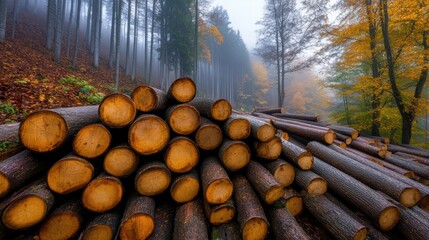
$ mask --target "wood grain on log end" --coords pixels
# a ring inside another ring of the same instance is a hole
[[[148,155],[156,153],[162,151],[167,144],[169,140],[170,136],[170,130],[167,124],[164,120],[159,117],[155,115],[142,115],[132,124],[129,130],[128,139],[130,145],[134,150],[143,155]]]
[[[164,153],[164,160],[166,165],[172,172],[179,173],[184,173],[188,172],[194,168],[198,164],[199,158],[199,153],[198,148],[195,142],[190,139],[186,137],[177,137],[172,139],[168,145]]]
[[[136,116],[136,107],[134,102],[131,98],[124,94],[119,93],[115,93],[105,97],[100,104],[98,113],[101,121],[106,125],[113,128],[122,128],[127,126],[131,124],[134,120]]]
[[[52,215],[45,221],[40,229],[39,234],[40,240],[64,239],[72,239],[78,232],[80,228],[81,224],[80,216],[77,215],[73,212],[64,212],[64,213]]]
[[[118,177],[125,177],[130,175],[134,172],[138,165],[139,161],[138,155],[128,146],[123,145],[121,146],[117,146],[113,148],[108,152],[104,158],[103,165],[103,169],[108,173],[113,176]]]
[[[185,103],[190,101],[195,97],[196,93],[196,86],[194,82],[191,78],[184,77],[182,78],[176,79],[171,85],[168,91],[169,97],[176,101],[181,103]]]
[[[228,100],[224,99],[218,99],[218,100],[214,102],[210,110],[210,114],[214,121],[215,120],[220,121],[224,121],[228,119],[230,116],[232,112],[232,107]]]
[[[295,179],[295,172],[294,167],[290,164],[286,163],[281,165],[277,168],[276,169],[273,174],[274,178],[280,183],[282,187],[286,187],[292,184]]]
[[[241,140],[245,139],[250,136],[251,132],[251,127],[249,121],[243,118],[235,118],[237,119],[232,119],[227,121],[227,123],[225,123],[225,130],[226,134],[230,139],[235,140]]]
[[[328,186],[328,185],[325,179],[321,178],[315,178],[308,183],[306,191],[311,195],[322,195],[327,192]]]
[[[314,158],[311,153],[307,152],[303,152],[298,156],[297,163],[300,168],[300,169],[305,170],[310,170],[312,167],[314,162]]]
[[[273,186],[266,192],[265,197],[265,199],[264,199],[267,204],[271,204],[278,200],[279,199],[284,195],[285,191],[281,186]]]
[[[107,152],[111,142],[111,135],[108,129],[101,124],[90,124],[80,129],[75,137],[73,141],[73,151],[78,155],[82,157],[91,159],[96,158],[102,155]]]
[[[93,212],[101,213],[108,211],[112,209],[118,205],[122,198],[123,192],[123,188],[120,180],[114,177],[105,175],[107,176],[100,176],[95,179],[88,184],[83,193],[82,198],[82,205],[87,209]]]
[[[208,124],[201,126],[197,131],[195,136],[195,140],[197,144],[201,149],[206,150],[211,150],[215,149],[221,145],[223,139],[222,132],[222,131],[218,125],[214,124]]]
[[[174,201],[178,202],[179,203],[183,203],[188,202],[194,199],[198,194],[200,187],[199,179],[198,178],[198,174],[194,171],[184,175],[179,176],[175,179],[173,181],[170,188],[170,194]]]
[[[262,142],[266,142],[272,139],[275,135],[275,128],[270,124],[265,124],[258,128],[256,135],[257,135],[257,139]]]
[[[158,162],[152,162],[143,165],[139,170],[136,175],[135,180],[135,185],[136,191],[142,195],[147,196],[152,196],[157,195],[165,191],[169,187],[171,180],[171,174],[167,167],[166,167],[164,163]]]
[[[287,141],[289,140],[289,134],[281,130],[277,129],[276,130],[276,136],[277,136]]]
[[[400,218],[400,213],[397,207],[387,207],[381,212],[379,216],[378,223],[379,227],[384,231],[388,231],[394,228],[398,222]]]
[[[254,144],[256,151],[257,156],[264,159],[271,160],[275,160],[279,158],[281,154],[282,150],[282,143],[279,137],[273,137],[272,139],[267,142],[257,142]]]
[[[120,238],[124,240],[147,239],[152,233],[155,227],[155,224],[153,218],[149,215],[142,213],[137,213],[132,216],[126,221],[122,225],[120,231]]]
[[[266,236],[268,232],[268,225],[265,219],[259,218],[253,218],[245,223],[244,227],[242,229],[242,238],[245,240],[256,240],[265,239]]]
[[[170,107],[167,111],[167,121],[172,130],[176,133],[182,135],[188,135],[194,132],[199,127],[200,121],[200,115],[198,111],[194,106],[187,104],[181,104]]]
[[[131,95],[131,97],[136,105],[136,109],[142,112],[149,112],[154,110],[157,106],[159,100],[157,94],[153,88],[149,86],[139,86],[134,89]]]
[[[297,216],[303,211],[303,200],[301,195],[300,195],[292,189],[287,189],[282,199],[285,201],[283,201],[284,203],[283,204],[295,218]]]
[[[236,211],[234,204],[234,202],[230,199],[224,203],[217,205],[211,205],[206,201],[204,201],[204,207],[205,213],[207,218],[211,224],[216,226],[222,224],[224,224],[230,222],[234,218]]]
[[[327,144],[331,144],[334,143],[335,137],[335,133],[329,131],[325,133],[324,136],[324,140]]]
[[[243,168],[250,162],[251,152],[249,148],[246,143],[239,141],[232,141],[228,142],[224,142],[219,152],[219,157],[223,164],[226,169],[230,171],[237,171]]]
[[[206,190],[205,195],[205,199],[211,204],[218,204],[226,202],[232,195],[233,190],[233,186],[232,182],[228,179],[217,179],[219,180],[215,180],[209,184]]]
[[[27,195],[9,205],[2,213],[2,220],[5,225],[10,229],[16,230],[23,229],[27,228],[36,224],[40,222],[46,215],[48,211],[48,207],[45,200],[39,196],[33,195]]]
[[[412,207],[414,206],[421,200],[422,196],[422,195],[418,189],[413,187],[408,187],[410,188],[405,188],[401,193],[399,199],[401,204],[405,206],[406,207]]]
[[[109,240],[113,239],[114,236],[111,227],[105,224],[98,224],[100,225],[96,225],[87,230],[86,230],[85,234],[82,238],[82,240]]]
[[[4,173],[0,172],[0,198],[1,198],[7,195],[7,193],[9,193],[11,187],[11,183],[9,179]]]

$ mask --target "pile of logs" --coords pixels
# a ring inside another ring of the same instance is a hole
[[[370,136],[364,137],[352,128],[324,123],[316,116],[285,113],[280,109],[257,109],[251,115],[234,111],[226,99],[215,100],[198,97],[194,82],[188,78],[176,79],[166,92],[149,86],[138,86],[130,96],[119,93],[107,95],[99,105],[35,111],[7,134],[18,138],[25,150],[0,161],[0,239],[217,239],[308,239],[321,238],[350,239],[429,239],[429,152],[418,148],[390,144],[388,139]]]

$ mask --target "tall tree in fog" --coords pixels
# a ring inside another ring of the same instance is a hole
[[[63,23],[65,12],[65,1],[63,0],[58,0],[57,3],[55,17],[56,15],[55,23],[55,27],[54,44],[55,42],[54,49],[54,61],[58,62],[60,60],[61,56],[62,37],[63,33]]]
[[[128,0],[128,4],[127,19],[127,36],[126,49],[125,70],[126,74],[129,74],[130,69],[129,65],[130,41],[131,17],[131,0]],[[136,6],[135,6],[136,8],[138,7]]]
[[[115,51],[115,38],[116,16],[115,18],[117,9],[116,4],[117,6],[117,1],[114,0],[112,4],[112,14],[110,38],[110,42],[109,61],[109,68],[113,67],[114,63],[114,60],[116,56]]]
[[[99,61],[100,45],[101,25],[101,19],[102,1],[92,1],[94,2],[93,11],[92,13],[94,17],[93,18],[93,23],[92,33],[93,45],[93,66],[97,68],[99,67]]]
[[[78,2],[77,10],[76,23],[74,44],[75,49],[74,50],[73,66],[76,66],[77,61],[78,49],[79,31],[80,23],[81,19],[80,14],[82,2],[82,0],[77,0]]]
[[[15,37],[16,27],[17,24],[19,11],[20,5],[22,2],[23,1],[15,0],[14,3],[13,14],[13,18],[12,35],[12,39],[16,38]]]
[[[121,27],[122,7],[123,5],[122,0],[119,0],[115,7],[117,7],[115,11],[116,15],[116,21],[116,28],[115,35],[116,39],[115,46],[115,90],[118,91],[119,87],[119,74],[120,68],[119,64],[120,64],[119,60],[120,56],[120,46],[121,30],[120,32]]]
[[[145,24],[144,49],[144,62],[143,77],[145,81],[147,81],[148,75],[147,70],[147,66],[148,46],[147,47],[148,43],[148,0],[144,0],[145,2]]]
[[[66,54],[67,58],[69,56],[70,46],[71,30],[71,26],[73,15],[74,10],[75,0],[72,0],[71,3],[71,8],[69,16],[68,24],[67,41]]]
[[[55,23],[57,11],[56,12],[57,6],[57,0],[48,0],[47,19],[47,31],[46,46],[49,51],[52,47],[53,42],[55,33]]]
[[[138,34],[138,9],[137,0],[135,0],[135,4],[134,23],[134,32],[133,51],[133,55],[131,73],[131,79],[134,81],[136,77],[136,72],[137,56],[137,52]]]
[[[5,40],[6,23],[7,13],[7,0],[0,0],[0,42],[4,42]]]
[[[152,72],[153,57],[154,39],[155,20],[156,14],[156,8],[155,10],[156,4],[156,0],[153,0],[152,5],[152,13],[151,32],[151,43],[150,50],[149,65],[148,78],[148,82],[149,86],[151,84]]]

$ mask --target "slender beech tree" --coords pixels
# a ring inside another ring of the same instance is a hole
[[[54,40],[55,32],[55,23],[57,16],[57,0],[48,0],[48,6],[47,13],[48,11],[47,22],[47,31],[46,46],[48,50],[52,49],[52,45]]]
[[[138,34],[138,9],[137,0],[135,0],[135,4],[134,23],[134,32],[133,51],[133,56],[131,72],[132,72],[131,77],[132,81],[134,81],[136,77],[136,73],[137,57],[137,52]]]
[[[119,0],[116,6],[117,7],[116,14],[116,31],[115,36],[116,34],[115,59],[115,90],[118,91],[119,87],[119,78],[120,64],[119,59],[120,61],[120,48],[121,28],[122,8],[123,7],[122,0]]]
[[[69,16],[68,24],[67,41],[66,52],[66,56],[69,57],[70,46],[71,30],[71,25],[73,17],[74,10],[75,0],[72,0],[71,3],[71,8]]]
[[[127,19],[127,36],[125,62],[125,71],[127,75],[129,74],[130,70],[129,62],[130,48],[130,44],[131,26],[131,8],[132,10],[131,4],[131,0],[128,0],[128,4]],[[136,5],[135,7],[137,7]]]
[[[75,47],[74,51],[73,66],[76,66],[77,62],[78,50],[79,32],[81,17],[81,13],[80,15],[81,10],[82,0],[77,0],[77,5],[78,3],[77,9],[76,24],[75,33],[74,38],[75,36],[74,43],[74,47]]]
[[[112,4],[112,16],[110,34],[110,42],[109,61],[109,68],[112,68],[114,64],[115,56],[116,58],[115,49],[115,38],[116,16],[117,6],[116,8],[117,2],[118,1],[114,0]]]
[[[0,42],[4,42],[5,40],[6,25],[7,13],[7,0],[0,0]]]

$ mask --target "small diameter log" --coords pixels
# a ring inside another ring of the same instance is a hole
[[[34,112],[29,115],[21,122],[19,130],[19,138],[22,145],[30,151],[40,153],[51,152],[58,149],[60,147],[68,140],[77,133],[78,130],[84,126],[94,123],[99,122],[98,111],[98,106],[83,106],[81,107],[61,108]]]
[[[260,158],[268,160],[274,160],[279,158],[281,154],[282,150],[282,143],[280,138],[276,136],[271,140],[267,142],[263,142],[255,141],[254,146],[254,147],[256,151],[256,155]]]
[[[154,213],[155,215],[155,202],[152,198],[145,196],[140,196],[136,194],[132,194],[129,198],[127,203],[125,209],[121,222],[119,229],[119,235],[121,240],[147,239],[151,235],[155,228]]]
[[[19,131],[19,127],[20,123],[18,122],[14,122],[16,123],[9,123],[1,124],[0,127],[0,131],[2,134],[0,137],[0,142],[8,141],[9,142],[17,142],[19,141],[19,137],[18,135]]]
[[[233,185],[229,178],[227,173],[219,161],[216,157],[208,157],[204,159],[201,165],[200,171],[201,181],[203,191],[204,199],[210,204],[221,204],[226,202],[232,195],[233,189]]]
[[[275,203],[274,207],[283,208],[283,207],[287,208],[291,215],[295,217],[302,213],[303,209],[303,203],[302,196],[294,190],[291,188],[285,190],[285,193],[283,197],[278,200],[279,201]]]
[[[157,201],[156,203],[155,216],[155,228],[152,234],[149,239],[151,240],[166,239],[172,239],[172,237],[175,213],[175,205],[170,202],[166,201]]]
[[[276,130],[276,136],[287,141],[289,140],[289,134],[281,130],[277,129]]]
[[[295,172],[296,174],[295,179],[298,186],[305,190],[308,194],[313,195],[322,195],[327,192],[328,186],[326,180],[321,177],[313,172],[309,170],[305,171],[295,168]]]
[[[237,220],[240,226],[240,231],[242,239],[246,240],[250,240],[263,239],[267,236],[269,224],[266,217],[262,206],[256,194],[249,183],[244,176],[238,174],[233,176],[232,181],[234,185],[234,191],[233,195],[235,204],[236,202],[237,216]]]
[[[118,205],[122,199],[123,191],[122,183],[118,178],[102,173],[96,178],[90,182],[84,190],[82,196],[82,205],[87,209],[93,212],[100,213],[106,212],[112,209]]]
[[[48,171],[46,181],[50,189],[54,192],[60,194],[67,194],[83,188],[90,182],[93,177],[94,173],[94,168],[92,164],[86,160],[72,154],[69,154],[55,163]]]
[[[22,230],[36,225],[42,221],[54,204],[55,199],[53,193],[49,190],[45,180],[39,180],[32,183],[28,186],[17,192],[5,199],[0,204],[0,212],[2,215],[2,223],[8,228],[14,230]]]
[[[125,144],[121,144],[110,149],[104,157],[103,166],[104,171],[105,171],[111,175],[117,177],[126,177],[130,175],[135,171],[137,167],[139,162],[139,158],[138,156],[131,147]]]
[[[201,121],[200,125],[195,134],[195,141],[199,148],[203,149],[204,150],[213,150],[217,148],[221,145],[223,138],[222,131],[218,125],[203,117],[201,117]]]
[[[195,142],[188,138],[183,136],[179,136],[172,139],[169,143],[167,147],[164,152],[164,161],[166,165],[172,172],[177,173],[185,173],[190,171],[198,164],[199,158],[199,154],[198,147]]]
[[[247,165],[245,173],[248,181],[249,181],[253,188],[264,201],[268,204],[272,204],[283,196],[285,192],[283,188],[276,180],[272,174],[265,168],[260,164],[254,161],[249,161],[251,162]]]
[[[405,206],[409,207],[413,206],[419,202],[422,196],[418,189],[402,182],[388,175],[382,173],[377,170],[355,161],[317,142],[312,142],[307,145],[307,149],[320,159],[329,164],[346,173],[372,188],[379,190],[399,201]]]
[[[334,140],[334,143],[332,144],[334,144],[342,148],[342,149],[346,149],[347,148],[347,144],[344,142],[338,140]]]
[[[262,113],[267,114],[281,113],[285,113],[285,109],[283,108],[257,108],[253,110],[255,111],[254,112]]]
[[[168,108],[165,113],[166,117],[165,118],[172,131],[180,135],[188,135],[196,131],[199,126],[200,122],[200,114],[197,109],[193,106],[188,104],[181,104],[177,105],[174,105]]]
[[[263,163],[264,167],[267,168],[277,181],[282,187],[286,187],[290,185],[294,182],[295,178],[295,170],[293,166],[287,162],[281,159],[277,159],[277,160],[271,162]]]
[[[171,181],[171,173],[164,163],[157,161],[147,163],[143,164],[137,172],[135,179],[135,188],[138,193],[145,196],[152,196],[160,194],[166,190],[167,190],[170,185]]]
[[[194,82],[191,78],[186,77],[182,77],[175,80],[170,86],[167,93],[168,98],[176,102],[183,103],[189,102],[190,101],[195,97],[196,93],[196,86]]]
[[[350,145],[352,141],[352,138],[349,136],[338,133],[336,133],[336,138],[341,141],[345,143],[347,144],[345,145]]]
[[[329,128],[333,130],[337,133],[339,133],[345,135],[350,136],[353,140],[358,138],[360,134],[358,130],[348,127],[337,125],[330,125]]]
[[[383,159],[386,161],[393,164],[406,169],[413,171],[413,172],[421,177],[428,179],[429,179],[429,166],[415,162],[407,161],[395,156],[387,156]]]
[[[319,116],[311,115],[302,114],[286,113],[273,113],[272,115],[276,117],[285,118],[290,118],[302,120],[311,121],[317,122],[320,121],[320,117]]]
[[[236,211],[233,200],[231,199],[230,199],[224,203],[216,205],[211,205],[206,201],[204,201],[204,208],[206,216],[211,225],[219,225],[224,224],[230,222],[234,218]]]
[[[229,171],[237,171],[245,167],[249,163],[251,155],[251,152],[247,144],[241,141],[234,141],[225,139],[222,144],[219,150],[219,158],[225,168]]]
[[[189,104],[193,105],[200,113],[203,116],[212,120],[219,121],[223,121],[227,120],[230,116],[232,112],[232,107],[228,100],[224,99],[217,99],[217,100],[205,98],[198,97],[189,102]]]
[[[418,162],[422,164],[429,165],[429,158],[420,157],[415,155],[405,153],[401,152],[396,152],[395,155],[402,156],[402,157],[406,157],[414,159]]]
[[[313,196],[304,193],[304,197],[303,197],[306,208],[324,227],[327,230],[337,239],[344,240],[352,239],[357,240],[364,240],[367,235],[367,228],[352,217],[347,214],[346,212],[322,195],[320,196]]]
[[[161,90],[147,85],[142,85],[144,86],[139,86],[135,88],[131,94],[131,97],[135,104],[137,110],[144,112],[149,112],[162,110],[166,108],[168,103],[167,93]]]
[[[194,170],[189,173],[176,177],[173,181],[170,188],[170,194],[174,201],[178,202],[179,203],[183,203],[188,202],[194,199],[198,194],[200,187],[200,185],[197,171],[195,170]]]
[[[164,120],[159,117],[155,115],[151,115],[147,114],[139,117],[131,126],[129,130],[128,139],[129,144],[134,150],[140,154],[144,155],[148,155],[157,153],[163,150],[167,144],[170,138],[170,130],[167,124]]]
[[[80,129],[75,137],[73,141],[73,150],[77,155],[85,158],[92,159],[99,157],[108,151],[111,141],[112,137],[108,129],[101,124],[90,124]]]
[[[296,166],[303,170],[308,170],[312,168],[313,162],[313,158],[312,154],[307,151],[288,141],[282,140],[281,139],[282,145],[282,156],[287,159],[291,160]]]
[[[228,120],[223,124],[223,129],[226,136],[232,140],[241,140],[245,139],[250,136],[251,132],[251,127],[250,123],[247,119],[243,118],[238,114],[234,113],[232,113]]]
[[[289,133],[297,134],[297,135],[310,139],[318,141],[326,142],[328,144],[332,144],[335,139],[335,135],[333,132],[309,127],[290,123],[282,121],[273,121],[273,125],[277,128],[278,128]]]
[[[411,148],[397,145],[391,144],[389,144],[387,150],[394,153],[398,152],[402,152],[405,153],[422,157],[427,158],[429,158],[429,151],[426,150],[416,149]]]
[[[273,125],[254,116],[241,114],[239,117],[243,118],[249,121],[249,122],[251,126],[251,135],[257,140],[262,142],[266,142],[272,139],[275,135],[275,131],[276,131]]]
[[[270,220],[270,227],[275,239],[296,240],[309,240],[311,239],[307,234],[301,227],[292,214],[285,208],[276,208],[270,207],[267,211],[267,215]]]
[[[386,155],[386,151],[374,146],[368,144],[362,141],[351,141],[353,142],[349,145],[352,147],[368,154],[370,154],[370,155],[384,158]]]
[[[81,227],[83,221],[82,216],[82,209],[79,198],[75,198],[77,199],[72,199],[63,204],[53,211],[47,218],[42,225],[39,231],[39,236],[40,240],[65,239],[71,239],[78,234],[79,230]]]
[[[232,222],[219,225],[220,226],[211,226],[211,232],[210,239],[213,240],[240,240],[242,239],[240,235],[240,229],[237,222],[236,221],[232,221]]]
[[[173,239],[178,240],[193,240],[208,239],[208,231],[206,221],[203,210],[203,205],[199,199],[195,200],[182,205],[177,208],[174,223]]]
[[[85,228],[80,235],[79,240],[109,240],[114,239],[117,228],[120,220],[120,216],[119,211],[110,212],[101,214],[96,216],[93,220],[88,223]]]
[[[100,104],[98,111],[99,116],[101,121],[107,126],[111,128],[123,128],[131,124],[134,120],[136,116],[136,106],[133,100],[128,96],[124,94],[120,93],[114,93],[109,95],[104,98]]]

